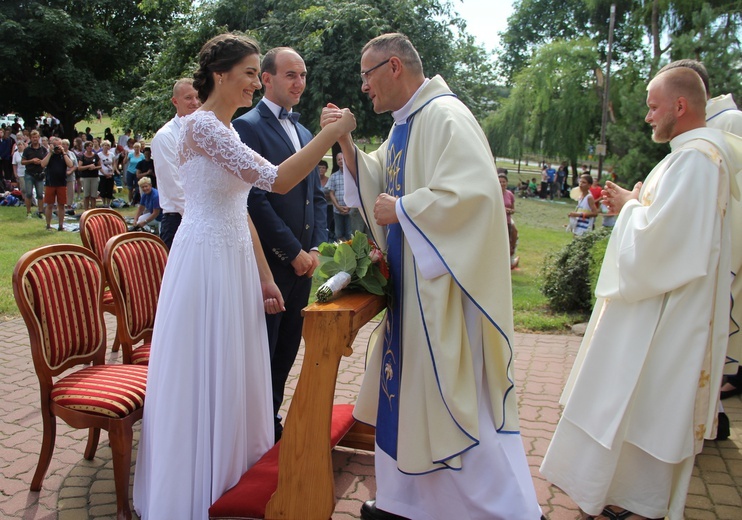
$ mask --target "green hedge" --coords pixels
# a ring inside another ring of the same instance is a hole
[[[541,291],[546,297],[552,310],[556,312],[590,312],[594,304],[594,289],[600,270],[610,234],[610,228],[601,228],[595,231],[577,237],[559,251],[547,254],[541,272]]]

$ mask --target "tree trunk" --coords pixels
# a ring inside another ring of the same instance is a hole
[[[69,139],[71,143],[76,136],[74,126],[77,121],[75,115],[70,112],[63,111],[58,113],[51,114],[59,120],[62,127],[62,132],[61,137]]]
[[[651,27],[651,33],[653,48],[652,68],[650,72],[650,77],[653,77],[660,60],[662,52],[660,43],[660,25],[659,21],[660,15],[660,9],[659,0],[653,0],[652,4]]]

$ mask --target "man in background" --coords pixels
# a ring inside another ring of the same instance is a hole
[[[182,122],[181,118],[191,114],[199,108],[201,104],[191,78],[184,78],[176,81],[173,87],[173,92],[171,100],[176,109],[176,115],[162,127],[158,131],[152,141],[150,146],[155,169],[157,173],[159,199],[162,215],[160,226],[160,237],[170,250],[176,232],[180,224],[184,210],[185,199],[177,167],[177,151],[178,136]]]

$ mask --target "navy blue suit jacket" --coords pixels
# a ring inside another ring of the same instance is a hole
[[[326,220],[326,202],[316,168],[306,178],[284,195],[267,192],[253,187],[248,198],[248,209],[261,241],[266,257],[275,277],[282,278],[280,271],[293,270],[290,264],[302,249],[308,251],[328,239]],[[295,153],[291,140],[269,107],[261,101],[253,109],[232,122],[242,141],[276,166]],[[297,122],[296,129],[302,148],[314,137],[309,130]]]

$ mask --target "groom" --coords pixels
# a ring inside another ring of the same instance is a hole
[[[271,362],[276,443],[283,432],[278,412],[283,400],[285,384],[299,349],[303,321],[301,310],[307,305],[314,270],[318,265],[318,245],[327,240],[326,204],[318,173],[309,175],[288,193],[280,195],[253,188],[248,197],[249,213],[256,228],[272,273],[285,301],[285,312],[266,316]],[[298,104],[306,85],[306,67],[300,55],[290,47],[280,47],[269,50],[263,58],[261,76],[265,89],[264,98],[250,111],[232,122],[244,143],[272,163],[278,165],[308,143],[313,137],[310,131],[298,123],[299,114],[292,112],[292,107]]]

